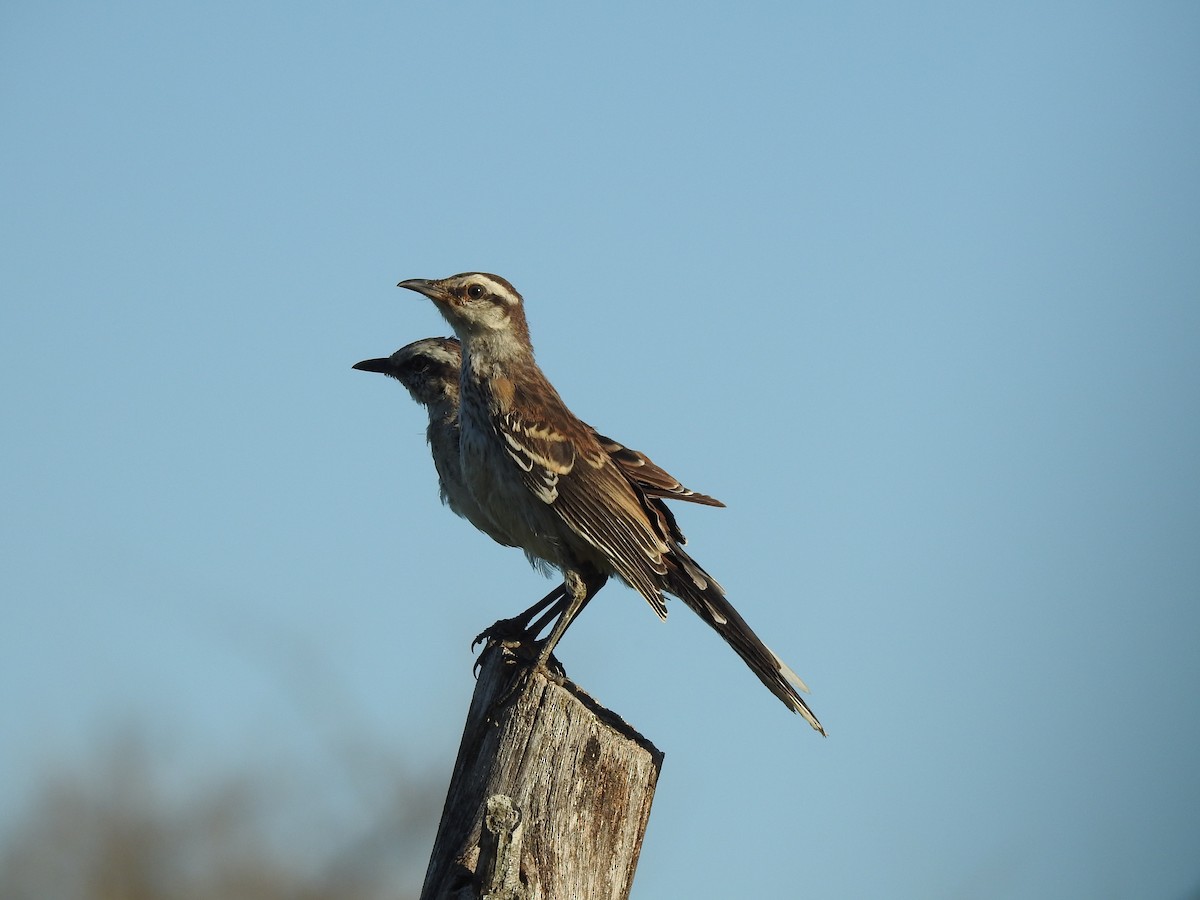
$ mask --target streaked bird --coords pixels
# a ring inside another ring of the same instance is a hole
[[[679,598],[719,633],[775,696],[824,735],[824,730],[799,693],[808,687],[755,634],[726,598],[722,587],[683,550],[677,528],[659,510],[655,495],[627,476],[591,428],[574,416],[535,362],[521,295],[502,277],[485,273],[465,273],[438,280],[410,279],[398,284],[431,299],[462,342],[459,408],[461,474],[474,503],[507,540],[562,571],[570,599],[541,648],[537,663],[544,666],[560,637],[595,594],[614,574],[643,596],[660,617],[666,618],[665,592]]]
[[[440,498],[450,509],[501,545],[519,546],[518,542],[491,519],[477,503],[465,484],[460,460],[459,389],[462,356],[460,342],[454,338],[431,337],[410,343],[388,357],[363,360],[353,365],[354,369],[387,375],[403,385],[414,400],[425,408],[428,416],[427,437],[438,478]],[[681,545],[685,540],[671,512],[658,498],[670,498],[714,506],[724,506],[719,500],[686,488],[646,456],[592,430],[593,435],[616,465],[651,499],[650,506]],[[535,636],[548,621],[563,612],[568,592],[560,585],[520,615],[497,623],[481,635],[522,631],[542,612],[549,609],[548,615],[530,629]],[[548,568],[547,562],[527,552],[530,562],[544,573]]]

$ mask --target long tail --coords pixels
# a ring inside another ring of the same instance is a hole
[[[824,728],[800,695],[801,691],[808,692],[808,688],[796,673],[763,643],[727,599],[721,586],[672,541],[673,554],[669,558],[674,564],[666,577],[665,589],[680,599],[725,640],[769,690],[794,712],[803,716],[815,730],[826,736]]]

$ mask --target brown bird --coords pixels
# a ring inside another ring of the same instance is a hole
[[[758,678],[790,709],[803,715],[816,731],[826,732],[799,694],[808,687],[757,636],[728,601],[721,586],[684,552],[675,534],[655,508],[652,497],[622,471],[589,427],[573,415],[535,362],[521,295],[504,278],[484,273],[464,273],[439,280],[409,279],[398,285],[430,298],[459,336],[463,354],[460,381],[460,454],[463,480],[476,504],[499,530],[524,551],[560,569],[572,597],[542,645],[536,665],[543,665],[574,618],[613,574],[618,576],[646,599],[661,618],[667,617],[664,591],[681,599],[731,645]]]
[[[503,546],[519,545],[478,506],[465,483],[461,469],[459,409],[461,349],[458,339],[435,337],[414,341],[387,357],[359,361],[352,368],[386,375],[401,383],[416,402],[425,408],[428,416],[427,437],[437,474],[441,499],[452,511]],[[612,460],[651,499],[651,507],[680,545],[686,541],[669,509],[657,498],[669,498],[722,507],[721,501],[686,488],[644,455],[590,429]],[[521,614],[496,623],[476,638],[476,642],[492,634],[499,636],[528,631],[533,637],[564,610],[569,591],[562,584]],[[527,553],[530,562],[543,573],[549,572],[546,561]],[[548,609],[546,615],[531,627],[534,618]]]

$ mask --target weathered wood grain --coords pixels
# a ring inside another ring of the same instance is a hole
[[[629,895],[663,756],[651,743],[569,681],[518,666],[519,648],[494,642],[484,649],[478,678],[421,897],[425,900],[574,900],[621,900]]]

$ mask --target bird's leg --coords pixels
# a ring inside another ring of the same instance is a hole
[[[528,627],[527,633],[532,636],[538,635],[552,622],[562,615],[567,605],[569,595],[564,585],[561,598],[552,606],[538,619]]]
[[[541,644],[540,651],[533,668],[545,668],[556,645],[568,628],[592,598],[606,582],[608,576],[591,573],[590,578],[573,569],[565,571],[564,585],[570,592],[570,599],[565,608],[558,618],[551,633]],[[539,622],[539,627],[545,623]]]
[[[513,701],[519,694],[533,671],[538,670],[559,684],[565,675],[565,671],[552,654],[555,647],[572,622],[607,581],[607,576],[592,572],[586,576],[574,570],[567,570],[562,588],[564,592],[569,591],[569,601],[564,596],[532,627],[532,633],[537,634],[554,615],[558,613],[558,618],[550,635],[540,645],[538,656],[531,665],[521,667],[507,687],[494,703],[494,709],[498,709]]]
[[[554,615],[565,605],[567,597],[567,589],[565,583],[556,587],[544,597],[517,616],[498,620],[475,637],[471,645],[472,649],[478,644],[486,640],[518,640],[528,637],[536,637],[545,626],[550,619],[543,617],[535,628],[530,629],[529,625],[532,620],[549,607]]]

